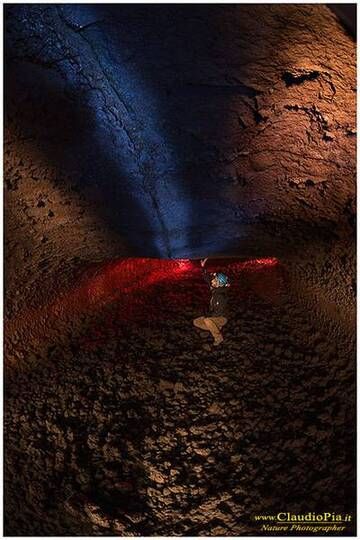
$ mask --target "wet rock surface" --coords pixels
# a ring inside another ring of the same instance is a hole
[[[101,312],[76,336],[70,333],[67,344],[54,345],[36,359],[9,371],[6,392],[7,403],[6,430],[6,478],[7,534],[24,535],[247,535],[262,534],[253,518],[254,514],[316,511],[351,512],[354,507],[354,364],[347,340],[338,335],[335,341],[288,294],[285,275],[277,268],[276,290],[269,295],[259,294],[256,284],[266,281],[266,272],[243,274],[242,285],[245,291],[240,301],[233,301],[233,316],[224,329],[225,342],[218,348],[214,348],[210,337],[192,326],[192,319],[199,314],[198,293],[204,286],[199,282],[178,284],[175,290],[170,284],[161,284],[156,291],[155,298],[193,293],[195,303],[183,307],[179,301],[162,310],[157,324],[149,318],[130,324],[121,321],[121,306],[115,303],[105,312]]]

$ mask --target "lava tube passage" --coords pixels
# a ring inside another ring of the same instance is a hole
[[[315,3],[126,4],[118,3],[5,3],[4,8],[4,409],[4,532],[6,536],[84,537],[93,536],[201,536],[356,536],[356,272],[356,5]]]

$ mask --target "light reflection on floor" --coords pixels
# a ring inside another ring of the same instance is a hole
[[[83,316],[95,315],[111,307],[111,317],[121,324],[138,324],[145,320],[147,324],[158,324],[164,315],[188,308],[192,306],[200,311],[206,309],[209,298],[208,287],[202,278],[200,262],[196,260],[180,259],[126,258],[105,263],[89,269],[72,288],[59,295],[52,303],[37,309],[29,309],[7,324],[6,334],[11,337],[13,330],[26,335],[27,343],[32,343],[34,347],[50,342],[52,335],[59,332],[59,328],[76,329]],[[276,258],[264,258],[245,260],[233,258],[213,259],[207,260],[206,267],[210,272],[223,271],[230,277],[230,293],[233,301],[240,300],[250,294],[255,294],[272,303],[275,302],[282,279],[282,266]],[[96,329],[93,327],[89,343],[96,340]]]

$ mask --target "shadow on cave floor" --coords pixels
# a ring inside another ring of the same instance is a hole
[[[28,371],[19,370],[9,375],[6,387],[6,535],[202,535],[207,536],[264,534],[253,520],[254,514],[290,512],[354,512],[354,363],[343,351],[341,343],[330,338],[311,316],[287,297],[286,280],[278,265],[258,272],[243,272],[241,282],[243,294],[232,302],[233,316],[224,330],[225,340],[221,348],[212,348],[210,338],[193,327],[191,320],[206,308],[207,290],[201,280],[159,283],[152,288],[152,301],[159,315],[156,321],[150,309],[143,311],[142,319],[127,324],[120,316],[123,306],[118,302],[108,306],[84,329],[82,337],[69,333],[67,343],[50,346],[45,360]]]

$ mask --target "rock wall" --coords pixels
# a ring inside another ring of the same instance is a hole
[[[166,257],[192,257],[212,253],[241,253],[245,255],[275,255],[285,258],[300,250],[305,254],[319,241],[327,243],[349,235],[354,229],[355,134],[355,45],[334,14],[324,5],[167,5],[163,6],[35,5],[6,6],[6,120],[5,145],[6,237],[8,315],[16,314],[24,304],[43,302],[54,288],[67,285],[77,271],[95,262],[129,254]],[[49,286],[41,293],[39,285],[45,281]]]
[[[324,4],[196,5],[9,4],[5,6],[6,44],[5,107],[6,405],[6,533],[12,535],[258,535],[253,514],[279,511],[286,503],[294,511],[356,511],[355,466],[355,172],[355,42],[333,12]],[[257,257],[267,264],[234,261],[235,313],[225,330],[224,347],[213,350],[192,327],[191,319],[201,313],[207,298],[197,262],[159,259],[194,258],[215,254]],[[140,308],[139,321],[124,324],[133,312]]]

